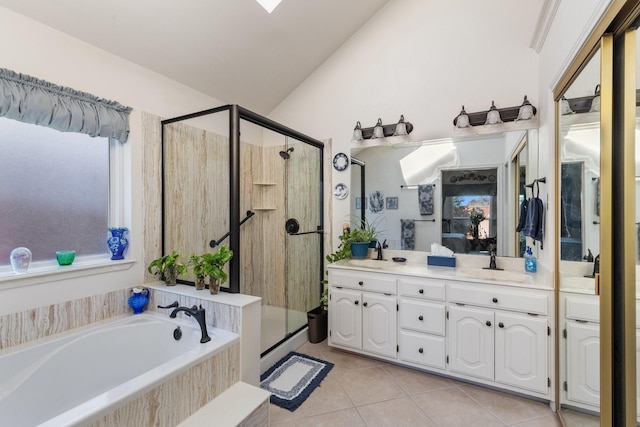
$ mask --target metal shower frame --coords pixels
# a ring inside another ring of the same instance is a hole
[[[322,142],[247,109],[235,104],[226,105],[168,119],[161,121],[162,157],[161,161],[162,181],[162,225],[163,235],[165,226],[164,215],[165,210],[164,151],[165,125],[213,114],[228,111],[229,115],[229,194],[230,198],[229,213],[229,224],[240,224],[241,219],[240,204],[240,123],[242,119],[285,136],[290,137],[317,148],[321,149],[319,182],[320,190],[318,195],[320,203],[320,230],[324,230],[324,146]],[[240,225],[230,227],[229,234],[229,246],[236,254],[229,263],[229,287],[220,289],[231,293],[240,293]],[[324,277],[324,239],[320,239],[320,255],[318,261],[320,265],[320,275],[317,286],[322,286],[322,281]],[[162,241],[162,253],[165,254],[165,245],[163,236]]]

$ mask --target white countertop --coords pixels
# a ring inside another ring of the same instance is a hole
[[[543,271],[532,273],[524,272],[524,259],[515,259],[497,258],[497,266],[505,270],[492,270],[484,268],[488,261],[488,257],[462,257],[456,256],[458,265],[454,268],[427,265],[425,255],[423,263],[418,259],[409,259],[404,262],[394,262],[391,258],[396,255],[389,254],[385,256],[386,260],[380,261],[371,258],[363,259],[347,259],[338,261],[329,265],[329,269],[347,269],[401,275],[416,276],[468,282],[513,286],[549,290],[553,290],[553,280]],[[522,271],[515,270],[513,266],[520,266]]]

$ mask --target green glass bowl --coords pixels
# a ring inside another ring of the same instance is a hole
[[[71,265],[73,262],[75,258],[75,250],[62,250],[56,252],[56,257],[59,264],[61,266]]]

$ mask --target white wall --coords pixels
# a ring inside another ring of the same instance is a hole
[[[474,1],[448,2],[432,0],[394,0],[387,5],[338,50],[270,114],[272,118],[317,138],[333,138],[333,154],[340,152],[349,153],[352,130],[358,120],[365,127],[373,126],[380,116],[385,124],[397,122],[401,114],[416,127],[410,137],[415,141],[453,136],[453,120],[464,103],[467,112],[486,111],[494,99],[498,108],[520,105],[525,94],[537,106],[538,78],[538,57],[529,47],[530,37],[516,37],[516,26],[529,25],[532,33],[536,22],[528,22],[531,3],[522,1]],[[340,225],[349,214],[349,202],[334,200],[333,222]],[[345,182],[347,172],[333,172],[332,183]],[[501,13],[495,14],[496,5],[500,5]],[[339,230],[333,230],[335,244]],[[328,182],[326,191],[333,191]]]
[[[549,190],[548,212],[554,212],[553,102],[551,90],[610,0],[562,0],[540,55],[529,47],[536,23],[522,1],[442,2],[431,0],[396,0],[389,3],[336,52],[271,113],[271,117],[312,136],[333,139],[333,153],[342,152],[349,153],[352,130],[358,120],[366,127],[374,125],[379,116],[385,124],[396,122],[401,114],[416,127],[410,138],[414,140],[454,137],[452,122],[463,104],[468,112],[487,110],[492,99],[500,107],[519,105],[525,93],[537,108],[540,125],[540,176],[547,176],[547,186],[541,186],[541,197],[544,201]],[[334,200],[333,222],[338,225],[349,213],[349,202]],[[552,270],[554,256],[552,242],[547,240],[544,251],[540,252],[541,262]],[[530,23],[529,36],[520,39],[511,36],[522,22]],[[345,182],[344,172],[333,171],[332,182]],[[554,221],[546,220],[547,239],[554,235]],[[334,246],[340,229],[333,232]]]
[[[140,199],[142,194],[141,159],[139,112],[143,110],[168,118],[221,105],[221,102],[115,56],[6,9],[0,7],[0,26],[6,36],[0,46],[1,66],[12,70],[119,102],[134,108],[131,119],[132,128],[129,140],[125,145],[128,168],[126,172],[128,199],[124,225],[131,230],[129,238],[130,244],[128,256],[138,260],[142,260],[142,224]],[[129,287],[142,281],[145,266],[138,262],[129,270],[66,280],[54,280],[45,284],[3,289],[0,285],[0,315],[117,289]],[[105,247],[108,233],[105,229]]]

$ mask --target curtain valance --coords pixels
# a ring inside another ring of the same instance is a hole
[[[24,122],[48,127],[65,132],[75,132],[87,134],[91,136],[114,138],[122,143],[126,142],[129,132],[129,125],[128,118],[132,108],[123,106],[117,102],[103,99],[87,93],[78,91],[6,69],[0,68],[0,117],[6,117]]]

